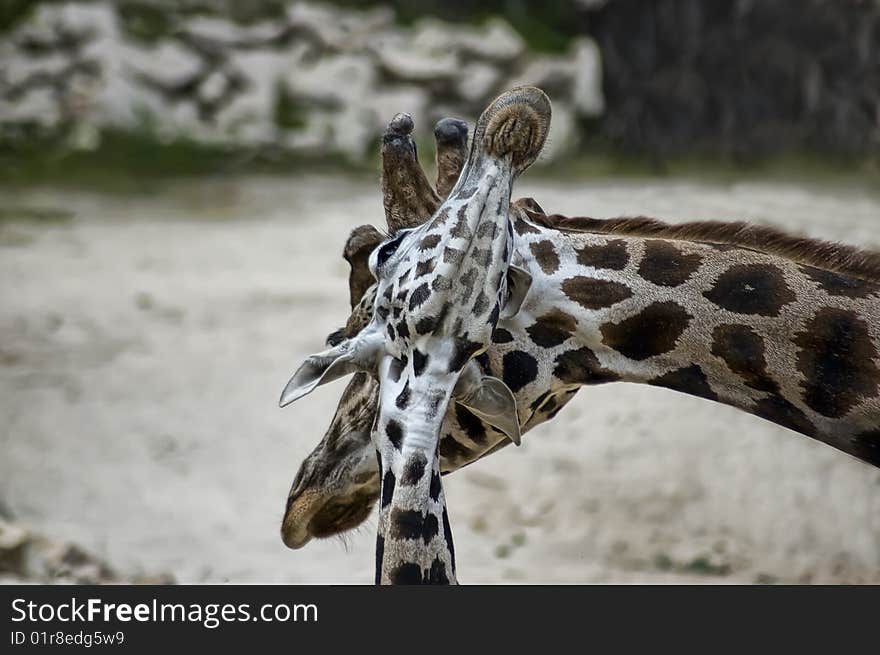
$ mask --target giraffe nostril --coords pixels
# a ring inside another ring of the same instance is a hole
[[[485,128],[483,132],[483,143],[488,153],[497,157],[511,155],[515,168],[523,169],[532,163],[543,148],[549,129],[551,113],[550,101],[543,92],[533,87],[520,87],[502,95],[493,102],[481,118],[481,122],[485,121]]]

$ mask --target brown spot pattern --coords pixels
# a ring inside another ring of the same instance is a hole
[[[681,368],[667,373],[650,380],[649,384],[666,388],[711,400],[717,400],[718,396],[712,389],[708,382],[705,374],[699,366],[695,364],[690,366]]]
[[[515,227],[516,231],[519,235],[529,234],[539,234],[542,232],[538,228],[532,225],[524,220],[518,216],[515,223]]]
[[[618,375],[602,366],[593,351],[586,347],[565,352],[559,355],[555,361],[554,375],[563,382],[567,384],[596,384],[616,381],[620,379]]]
[[[875,466],[880,467],[880,429],[875,429],[864,431],[855,436],[851,441],[852,445],[849,451],[855,456]]]
[[[569,338],[577,327],[577,320],[569,314],[557,309],[553,309],[537,319],[535,323],[530,326],[526,330],[533,342],[539,346],[549,348],[559,345]]]
[[[755,314],[765,316],[778,316],[782,307],[795,300],[795,295],[786,284],[781,271],[775,266],[767,264],[742,264],[732,266],[719,277],[712,289],[703,293],[705,297],[718,306],[733,312],[743,314]]]
[[[765,346],[762,337],[747,326],[735,324],[724,324],[716,327],[713,332],[713,339],[711,349],[712,354],[722,359],[733,373],[741,377],[746,385],[757,390],[772,392],[778,392],[778,385],[768,373],[765,357]]]
[[[603,343],[631,359],[640,360],[668,352],[674,348],[678,339],[688,326],[692,317],[686,310],[675,302],[654,302],[644,308],[641,312],[618,323],[608,323],[601,326],[600,330],[603,337]]]
[[[429,260],[423,261],[418,262],[415,271],[415,277],[417,278],[422,276],[433,272],[435,267],[435,258],[430,258]]]
[[[598,269],[623,270],[629,262],[629,256],[626,247],[626,242],[621,239],[612,239],[601,245],[587,245],[576,249],[577,262],[581,265],[594,267]]]
[[[560,263],[559,257],[552,242],[548,240],[530,243],[530,249],[541,269],[545,274],[550,275],[558,270]]]
[[[440,242],[441,238],[438,234],[432,234],[423,238],[420,243],[419,247],[421,251],[431,250],[437,247]]]
[[[698,269],[703,259],[699,254],[686,254],[670,242],[659,240],[647,240],[645,244],[645,252],[638,268],[638,274],[645,279],[657,285],[671,287],[679,286],[688,280]]]
[[[801,348],[797,356],[797,367],[806,376],[802,384],[805,404],[822,415],[832,418],[840,418],[864,399],[876,395],[880,378],[880,371],[873,360],[877,357],[877,351],[869,336],[867,323],[853,312],[834,308],[824,308],[817,312],[813,319],[806,324],[804,330],[796,335],[794,342]]]
[[[838,296],[844,296],[852,298],[863,298],[880,291],[880,284],[854,277],[805,265],[800,268],[806,275],[820,286],[827,294]]]
[[[787,400],[778,394],[771,394],[770,396],[757,402],[751,413],[782,426],[812,437],[816,430],[814,425],[803,412]]]
[[[629,287],[622,283],[583,276],[574,276],[563,281],[561,286],[564,293],[572,300],[587,309],[594,310],[606,308],[629,298],[633,295]]]
[[[457,221],[450,231],[450,236],[454,238],[461,238],[469,241],[472,237],[470,227],[468,226],[466,213],[467,209],[467,205],[463,205],[460,209],[457,215]]]

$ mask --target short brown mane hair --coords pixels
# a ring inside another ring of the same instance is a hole
[[[569,217],[556,214],[551,215],[525,210],[530,219],[543,226],[565,232],[583,232],[663,238],[739,246],[768,254],[776,254],[797,262],[840,273],[873,281],[880,281],[880,253],[869,251],[839,243],[791,235],[776,228],[750,224],[745,222],[697,221],[672,224],[653,218],[639,216],[604,219],[585,217]]]

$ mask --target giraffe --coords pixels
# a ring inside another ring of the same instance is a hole
[[[533,162],[542,149],[550,125],[550,101],[542,91],[533,87],[519,87],[496,98],[478,119],[470,151],[457,181],[430,221],[411,229],[393,229],[391,237],[369,255],[368,268],[377,282],[371,322],[356,336],[310,358],[297,370],[280,397],[283,407],[323,383],[360,370],[378,373],[379,403],[372,434],[382,478],[376,557],[376,583],[455,583],[454,547],[439,472],[439,430],[449,402],[453,398],[518,443],[520,434],[513,394],[499,378],[483,375],[473,358],[487,348],[498,320],[515,315],[529,289],[530,275],[511,263],[513,227],[509,219],[510,195],[514,180]]]
[[[499,323],[490,348],[476,360],[485,374],[501,376],[515,393],[522,433],[555,416],[582,385],[626,380],[660,386],[734,406],[831,445],[870,464],[880,467],[880,412],[878,354],[880,299],[880,255],[834,244],[792,237],[776,230],[739,223],[698,222],[673,225],[647,218],[591,219],[545,215],[533,200],[514,203],[516,238],[514,259],[532,274],[533,288],[516,317]],[[374,383],[366,376],[352,380],[322,441],[302,465],[291,488],[281,532],[287,546],[300,548],[312,537],[326,537],[354,527],[367,517],[378,495],[379,481],[375,466],[362,454],[370,452],[368,433],[377,402]],[[440,445],[441,472],[449,473],[511,443],[508,437],[456,403],[446,411]],[[350,258],[353,279],[363,265]],[[410,156],[406,165],[421,170]]]

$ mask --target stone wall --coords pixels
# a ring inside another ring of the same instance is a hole
[[[535,83],[550,92],[554,103],[554,120],[546,160],[563,155],[578,146],[582,121],[602,114],[601,65],[598,49],[588,36],[574,39],[565,55],[549,56],[530,53],[520,35],[499,18],[477,27],[424,19],[409,27],[398,26],[390,10],[345,10],[312,3],[290,2],[279,17],[244,24],[216,16],[192,15],[175,21],[173,28],[153,39],[139,38],[124,28],[119,6],[109,2],[38,4],[33,13],[0,38],[0,138],[61,135],[78,148],[96,147],[103,129],[146,130],[164,142],[184,137],[199,142],[261,148],[280,148],[309,155],[341,154],[354,161],[365,158],[387,121],[398,111],[413,113],[425,134],[437,118],[450,115],[472,120],[498,92],[520,83]]]
[[[651,154],[658,158],[699,151],[736,160],[790,151],[859,157],[880,153],[880,0],[658,0],[612,0],[581,15],[579,31],[593,35],[602,51],[604,90],[608,109],[597,129],[602,139],[616,150]]]

